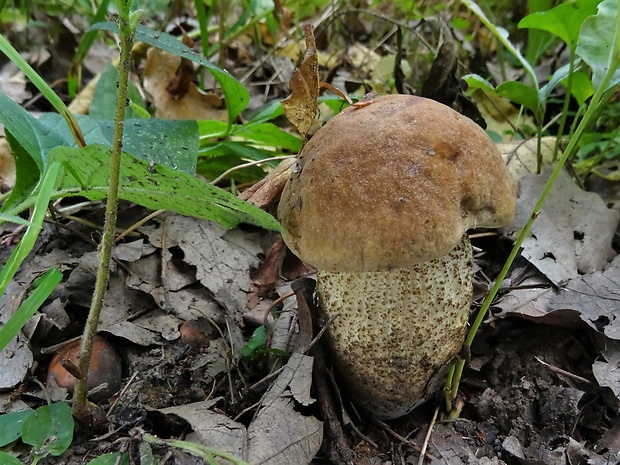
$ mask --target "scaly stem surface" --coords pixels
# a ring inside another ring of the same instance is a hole
[[[125,110],[127,105],[127,91],[130,66],[130,53],[133,41],[134,26],[130,22],[129,13],[131,0],[118,0],[120,43],[120,55],[118,91],[113,142],[111,154],[111,165],[104,230],[99,255],[99,264],[94,292],[89,313],[81,343],[79,368],[83,378],[76,381],[72,413],[76,419],[84,424],[90,423],[87,405],[87,380],[91,357],[104,297],[109,279],[111,255],[114,244],[114,237],[116,225],[118,201],[118,194]]]

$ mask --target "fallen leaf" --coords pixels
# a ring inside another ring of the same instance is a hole
[[[144,88],[149,94],[156,109],[156,117],[161,119],[182,120],[203,120],[212,119],[227,121],[228,116],[226,110],[221,109],[222,103],[220,98],[213,94],[204,93],[192,82],[187,83],[186,79],[179,77],[187,75],[187,64],[183,69],[183,62],[181,57],[154,47],[148,50],[143,82]]]
[[[297,162],[293,157],[285,159],[265,177],[243,192],[239,196],[241,199],[246,200],[259,208],[269,211],[274,211],[279,199],[285,184],[290,176],[290,169]]]
[[[156,410],[165,414],[173,414],[182,418],[189,423],[193,431],[187,436],[187,440],[201,443],[244,459],[253,465],[305,465],[310,463],[318,451],[322,441],[323,431],[323,423],[313,417],[303,415],[295,410],[294,403],[296,399],[312,403],[310,396],[310,384],[312,369],[312,358],[295,353],[291,358],[263,399],[266,400],[254,419],[247,428],[224,415],[210,410],[218,399]]]
[[[531,234],[523,243],[522,255],[556,285],[582,274],[603,269],[605,265],[614,254],[611,243],[620,219],[620,212],[609,209],[598,195],[586,192],[579,188],[566,172],[562,171],[549,194],[539,215],[532,225]],[[552,166],[547,166],[540,175],[527,175],[520,180],[516,216],[513,224],[504,229],[509,235],[523,228],[547,182],[552,170]]]
[[[317,108],[317,101],[319,89],[318,64],[314,34],[312,24],[307,24],[304,30],[307,49],[302,63],[298,69],[293,73],[289,83],[291,90],[291,95],[281,102],[284,111],[288,119],[296,128],[305,141],[309,131],[316,116]]]
[[[598,383],[602,387],[608,387],[620,402],[620,341],[616,340],[608,340],[606,343],[606,347],[602,354],[603,359],[598,360],[593,363],[592,368],[593,373]]]
[[[620,340],[620,308],[618,304],[620,297],[620,254],[608,266],[604,271],[598,271],[574,278],[563,284],[559,289],[552,287],[541,289],[527,289],[527,282],[522,283],[524,288],[512,290],[504,296],[497,306],[503,310],[502,316],[524,316],[534,319],[550,316],[555,312],[571,310],[578,314],[580,319],[593,329],[604,334],[611,339]]]
[[[539,141],[535,138],[518,141],[498,143],[497,147],[505,161],[509,171],[516,181],[529,174],[536,174],[537,170],[537,164],[538,142]],[[542,165],[549,165],[553,160],[553,155],[556,139],[555,137],[543,137],[541,140],[541,146],[540,150]],[[562,153],[560,150],[556,156],[560,157]]]

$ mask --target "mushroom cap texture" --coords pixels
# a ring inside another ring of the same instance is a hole
[[[432,100],[409,95],[389,95],[377,98],[367,106],[350,106],[333,118],[312,137],[302,150],[282,194],[277,213],[286,232],[284,239],[291,250],[303,260],[320,270],[350,272],[387,270],[407,267],[443,256],[453,249],[467,230],[476,227],[500,227],[513,221],[515,207],[515,185],[494,143],[477,124],[448,107]]]

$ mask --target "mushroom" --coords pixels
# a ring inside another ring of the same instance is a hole
[[[335,367],[352,399],[377,417],[386,419],[399,417],[411,411],[432,392],[431,379],[461,350],[465,335],[472,293],[472,250],[466,230],[477,227],[496,228],[512,222],[515,209],[515,186],[493,142],[478,125],[448,107],[434,101],[410,95],[390,95],[377,98],[365,107],[350,106],[332,119],[313,136],[300,153],[283,191],[277,213],[285,230],[284,240],[294,254],[317,269],[317,294],[320,308],[326,319],[338,315],[327,330]]]

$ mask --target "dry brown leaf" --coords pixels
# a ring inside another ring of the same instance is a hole
[[[221,109],[222,103],[221,99],[215,95],[202,92],[187,76],[189,71],[188,64],[178,56],[156,48],[150,48],[147,53],[147,62],[144,72],[144,78],[143,82],[144,88],[149,94],[156,109],[155,116],[158,118],[176,120],[191,119],[198,120],[215,119],[224,121],[228,120],[226,110]]]
[[[305,28],[306,45],[307,49],[303,62],[300,66],[293,74],[289,83],[292,94],[281,102],[284,112],[289,120],[297,129],[303,140],[305,140],[315,118],[317,110],[317,101],[319,89],[318,64],[316,46],[312,24],[308,24]]]
[[[238,196],[243,199],[262,209],[269,211],[279,200],[282,191],[287,180],[290,175],[290,170],[296,161],[292,158],[288,158],[283,160],[280,164],[265,177],[243,192]]]
[[[0,192],[6,192],[14,187],[15,183],[16,175],[15,161],[12,154],[9,144],[5,138],[0,138]]]
[[[529,174],[535,174],[537,170],[537,160],[538,142],[536,138],[532,138],[526,140],[507,142],[497,144],[497,147],[505,161],[510,172],[516,181]],[[553,154],[556,141],[556,138],[548,136],[541,139],[541,149],[542,165],[549,165],[553,160]],[[558,151],[557,157],[561,156],[562,152]]]

